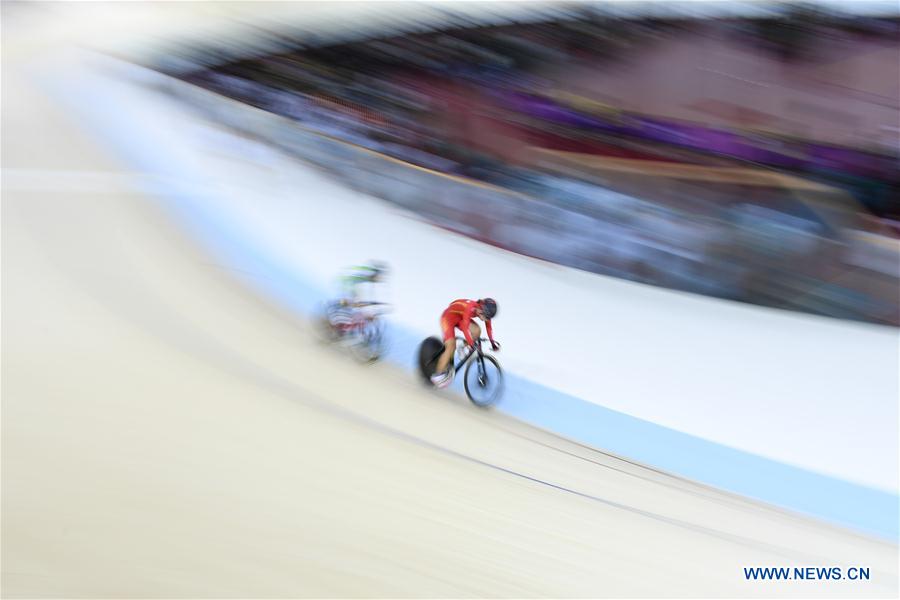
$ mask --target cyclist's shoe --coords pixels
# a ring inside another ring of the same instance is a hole
[[[430,378],[433,385],[439,389],[447,387],[452,381],[452,376],[449,370],[441,373],[436,373]]]

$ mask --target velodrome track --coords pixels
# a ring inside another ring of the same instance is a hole
[[[897,548],[660,473],[423,389],[405,373],[383,364],[365,368],[312,342],[306,323],[255,296],[190,239],[141,189],[147,176],[128,170],[85,134],[71,117],[31,85],[19,55],[3,53],[2,302],[3,597],[540,597],[669,596],[692,597],[787,596],[896,597]],[[746,582],[743,566],[869,566],[869,582]]]

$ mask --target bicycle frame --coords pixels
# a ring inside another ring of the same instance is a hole
[[[475,350],[471,352],[464,358],[459,361],[458,364],[454,365],[454,371],[459,372],[471,358],[477,355],[480,357],[483,356],[482,346],[482,342],[485,341],[485,338],[481,338],[476,340],[474,346]]]

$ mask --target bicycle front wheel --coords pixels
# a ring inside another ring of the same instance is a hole
[[[492,356],[481,356],[470,360],[466,368],[464,378],[464,385],[467,396],[474,405],[481,407],[489,407],[498,401],[503,391],[503,373],[497,360]]]

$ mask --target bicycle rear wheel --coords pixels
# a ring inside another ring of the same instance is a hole
[[[443,349],[443,344],[439,338],[432,336],[424,340],[420,346],[419,351],[419,367],[421,376],[426,384],[431,385],[430,377],[434,374],[435,367],[438,359]]]
[[[492,356],[486,356],[472,358],[466,367],[464,378],[464,385],[467,396],[474,405],[481,407],[489,407],[498,401],[503,391],[503,373],[498,361]]]
[[[329,304],[326,304],[316,311],[311,320],[312,329],[315,337],[321,343],[334,343],[341,337],[334,325],[335,308]]]

